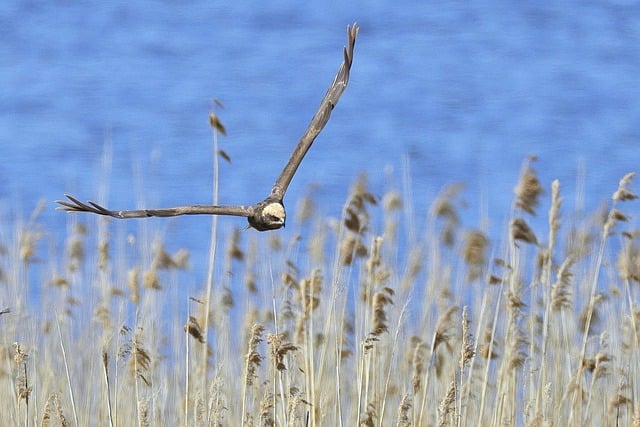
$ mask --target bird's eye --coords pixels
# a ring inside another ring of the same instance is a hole
[[[277,216],[273,215],[268,215],[268,217],[269,221],[277,223],[279,223],[283,222],[283,219]]]

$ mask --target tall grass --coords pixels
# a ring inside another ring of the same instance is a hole
[[[353,183],[340,218],[328,218],[316,212],[311,198],[290,203],[289,235],[228,228],[238,220],[226,219],[212,229],[209,276],[202,286],[185,286],[180,279],[190,257],[206,257],[182,250],[169,254],[162,241],[145,226],[127,236],[114,222],[92,216],[70,215],[65,248],[38,244],[46,235],[36,216],[5,227],[0,234],[0,358],[0,417],[3,425],[80,425],[311,426],[640,425],[640,358],[639,333],[640,233],[629,220],[639,211],[630,174],[622,178],[606,209],[587,216],[563,211],[561,183],[540,184],[532,161],[526,161],[516,181],[509,226],[499,239],[482,230],[462,227],[459,211],[460,187],[446,187],[426,213],[413,212],[408,182],[401,193],[393,189],[379,197],[362,178]],[[549,206],[547,226],[536,230],[530,218],[544,215],[539,206]],[[28,283],[42,283],[40,290],[29,289]]]

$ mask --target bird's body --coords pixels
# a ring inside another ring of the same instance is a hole
[[[260,231],[264,231],[278,229],[285,225],[286,213],[282,201],[274,198],[270,197],[252,207],[252,215],[247,216],[250,226]]]
[[[68,200],[59,200],[60,209],[72,212],[87,212],[121,219],[155,217],[166,217],[184,215],[226,215],[247,217],[250,227],[263,231],[279,229],[285,225],[286,214],[283,202],[283,198],[294,175],[308,150],[328,121],[331,113],[348,84],[358,26],[354,22],[353,26],[347,26],[348,45],[344,49],[344,59],[333,81],[322,100],[306,131],[295,148],[291,156],[274,184],[270,193],[264,200],[253,205],[224,206],[206,205],[192,205],[158,209],[126,210],[110,210],[91,201],[84,203],[69,195],[65,195]]]

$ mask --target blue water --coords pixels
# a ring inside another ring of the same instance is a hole
[[[211,131],[207,121],[215,97],[226,106],[219,112],[229,134],[220,141],[233,163],[221,165],[220,201],[230,204],[249,204],[264,198],[340,65],[346,25],[357,20],[361,26],[350,83],[326,128],[307,155],[288,192],[289,205],[312,190],[324,213],[338,216],[352,180],[364,172],[377,193],[402,182],[403,156],[408,156],[415,208],[422,212],[445,183],[466,182],[467,226],[476,226],[486,211],[492,232],[501,233],[522,160],[531,153],[539,157],[536,167],[545,188],[558,178],[568,207],[578,197],[581,184],[587,189],[586,208],[592,208],[609,198],[623,174],[640,169],[640,3],[629,1],[605,2],[352,2],[348,5],[278,1],[270,2],[69,2],[5,1],[0,10],[0,215],[27,215],[41,199],[48,205],[40,220],[61,234],[48,237],[62,242],[67,217],[54,209],[54,201],[66,193],[103,202],[114,208],[202,203],[211,201]],[[174,219],[169,238],[203,256],[195,261],[196,276],[206,261],[208,219],[204,218]],[[221,226],[245,225],[241,218],[223,218]],[[112,156],[106,167],[103,159],[105,151]]]

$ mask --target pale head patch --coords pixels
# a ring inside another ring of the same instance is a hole
[[[285,217],[285,211],[283,206],[279,203],[271,203],[264,207],[263,214],[265,216],[275,217],[284,221]]]

